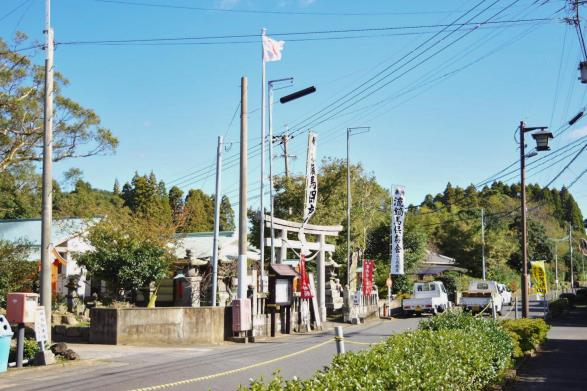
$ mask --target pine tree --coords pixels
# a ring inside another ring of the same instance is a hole
[[[221,198],[220,211],[220,220],[219,227],[220,231],[234,231],[235,227],[235,215],[230,202],[229,198],[225,195]]]

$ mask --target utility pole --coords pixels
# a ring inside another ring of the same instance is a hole
[[[555,242],[555,284],[557,293],[558,295],[559,287],[558,266],[558,248],[556,240]]]
[[[481,208],[481,228],[482,248],[482,277],[485,282],[486,279],[486,272],[485,251],[485,229],[484,212],[484,208]]]
[[[574,269],[573,254],[572,233],[572,222],[569,222],[569,243],[570,259],[571,277],[570,275],[571,283],[571,288],[574,293]]]
[[[347,169],[347,285],[350,290],[351,272],[351,256],[350,252],[351,244],[351,202],[350,179],[350,141],[351,130],[349,127],[347,130],[347,157],[346,161]]]
[[[279,157],[284,157],[285,176],[287,180],[289,177],[289,159],[290,157],[294,159],[297,157],[294,155],[289,155],[288,152],[288,142],[294,137],[290,137],[287,131],[284,134],[278,137],[281,141],[282,146],[284,154]]]
[[[246,287],[247,275],[247,253],[248,249],[247,234],[247,158],[248,140],[247,117],[247,78],[243,76],[241,79],[241,124],[240,147],[240,177],[239,200],[239,241],[238,243],[239,253],[237,269],[238,285],[238,290],[237,295],[238,299],[246,299],[247,285]]]
[[[521,220],[522,228],[521,226],[522,237],[521,241],[522,253],[522,262],[523,266],[522,273],[522,317],[527,319],[529,311],[528,282],[528,270],[527,247],[527,234],[526,197],[525,174],[525,142],[524,138],[525,132],[525,125],[522,120],[520,123],[520,159],[521,181]]]
[[[526,127],[522,120],[519,126],[520,163],[521,191],[521,239],[522,261],[522,275],[521,280],[522,290],[522,317],[527,318],[529,313],[528,282],[528,260],[527,237],[527,220],[526,197],[525,172],[525,161],[526,157],[525,150],[525,133],[537,130],[540,130],[532,134],[537,144],[536,149],[537,152],[550,150],[548,140],[554,137],[551,132],[547,131],[548,127]],[[536,154],[531,152],[530,157]]]
[[[45,0],[45,25],[46,43],[44,103],[44,132],[43,155],[42,196],[42,224],[41,247],[41,276],[40,281],[41,303],[44,307],[46,316],[48,340],[47,342],[51,342],[51,315],[52,293],[51,281],[52,265],[50,253],[51,244],[52,212],[52,185],[53,123],[53,62],[54,46],[53,31],[51,25],[51,0]]]
[[[213,262],[212,291],[212,306],[216,307],[218,264],[218,251],[219,229],[221,194],[220,192],[221,186],[222,158],[223,138],[222,136],[218,136],[217,156],[216,167],[215,205],[214,214],[214,227],[213,250],[212,254]]]
[[[265,88],[266,80],[266,63],[264,59],[264,54],[263,43],[261,44],[262,70],[262,93],[261,116],[261,157],[260,206],[260,215],[259,219],[260,229],[260,263],[261,285],[261,290],[263,293],[265,289],[264,284],[264,274],[265,234],[265,222],[264,199],[265,168],[266,160],[265,152],[266,134],[266,92]],[[266,34],[266,28],[263,27],[261,41]]]

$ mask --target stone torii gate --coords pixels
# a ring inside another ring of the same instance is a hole
[[[326,321],[326,273],[325,269],[326,257],[326,252],[334,252],[336,246],[326,243],[326,236],[337,236],[339,232],[344,228],[341,225],[329,226],[306,224],[304,227],[304,234],[314,235],[318,236],[318,242],[305,241],[304,246],[304,250],[318,251],[317,262],[317,298],[321,321]],[[287,250],[292,249],[301,250],[302,244],[298,239],[292,240],[288,239],[288,232],[294,232],[296,239],[302,227],[302,223],[294,222],[277,218],[273,218],[273,229],[279,233],[275,235],[274,246],[280,250],[276,255],[276,263],[281,263],[287,259]],[[265,226],[271,229],[271,216],[266,214],[265,219]],[[265,239],[266,246],[271,246],[271,237]]]

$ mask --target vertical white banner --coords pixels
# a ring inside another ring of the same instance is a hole
[[[306,174],[306,183],[304,205],[303,225],[306,224],[315,212],[317,203],[318,188],[317,179],[316,154],[317,133],[309,132],[307,157]]]
[[[405,206],[405,188],[402,186],[396,186],[392,188],[392,205],[391,228],[391,274],[400,275],[404,275],[404,253],[403,238],[404,228]]]

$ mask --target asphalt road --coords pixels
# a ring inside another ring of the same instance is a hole
[[[248,385],[251,378],[269,378],[276,369],[286,378],[308,377],[330,363],[336,352],[332,331],[317,334],[291,336],[247,344],[226,344],[214,347],[138,347],[82,345],[74,346],[83,358],[93,357],[75,364],[9,372],[8,376],[0,376],[0,389],[61,391],[70,389],[81,390],[130,390],[167,384],[174,390],[235,390],[241,385]],[[367,345],[354,345],[349,342],[377,342],[394,333],[416,328],[419,318],[380,320],[358,326],[345,327],[346,347],[347,351],[367,348]],[[187,379],[188,383],[178,383]]]

